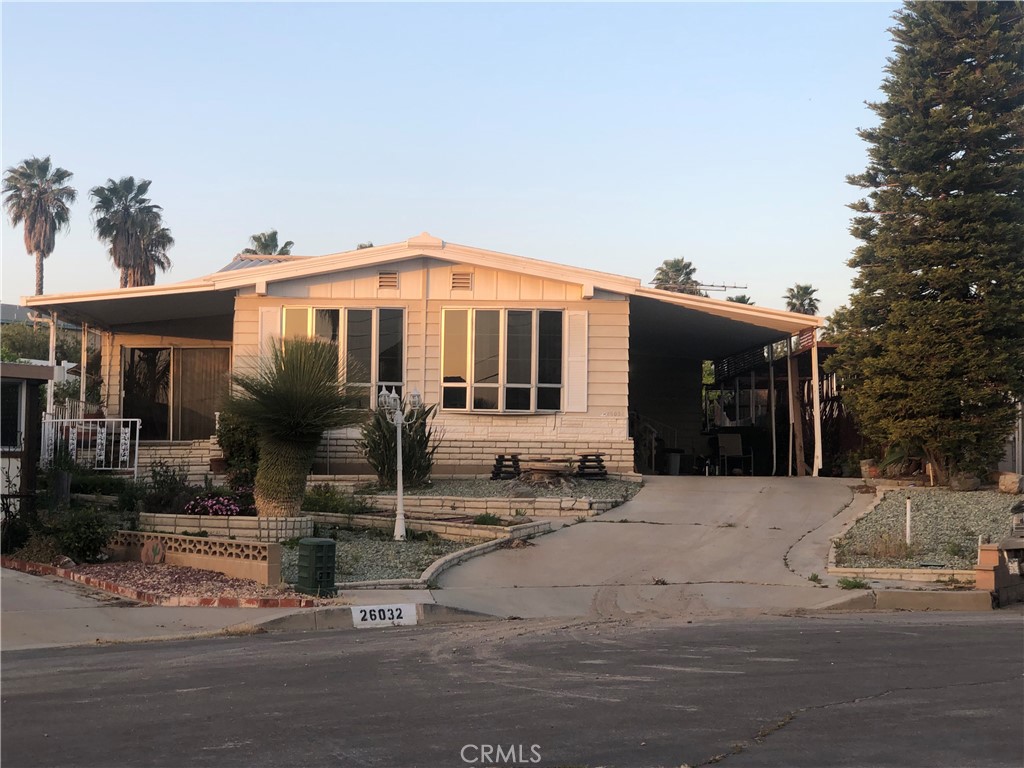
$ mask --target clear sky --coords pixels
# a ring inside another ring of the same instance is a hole
[[[47,154],[70,171],[79,194],[68,232],[44,266],[47,293],[114,288],[119,279],[91,228],[89,188],[128,174],[152,180],[151,192],[176,240],[171,272],[158,275],[159,284],[215,272],[246,245],[249,235],[274,227],[296,244],[294,254],[317,255],[406,239],[423,231],[453,242],[650,280],[663,259],[689,258],[702,282],[747,285],[713,297],[746,292],[761,306],[782,308],[784,290],[798,281],[818,287],[824,315],[846,302],[853,273],[844,265],[857,241],[848,235],[849,203],[861,195],[843,179],[864,169],[868,155],[855,130],[878,122],[863,102],[879,99],[895,3],[573,4],[2,4],[2,166]],[[34,264],[5,215],[2,233],[2,297],[8,303],[34,291]]]

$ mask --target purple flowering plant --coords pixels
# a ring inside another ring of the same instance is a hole
[[[236,516],[244,513],[234,496],[218,494],[214,492],[202,494],[188,502],[185,508],[185,514],[196,515]]]

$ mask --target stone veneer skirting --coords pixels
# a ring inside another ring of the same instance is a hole
[[[313,535],[313,518],[306,516],[299,517],[263,518],[249,516],[185,515],[142,513],[139,519],[140,530],[176,534],[184,531],[195,532],[203,530],[212,536],[227,538],[233,537],[265,542],[278,542],[290,539],[308,537]]]
[[[164,549],[164,563],[216,571],[232,577],[253,580],[266,585],[277,585],[281,583],[281,548],[279,544],[145,532],[117,531],[106,548],[113,560],[142,560],[141,553],[144,546],[158,540]]]

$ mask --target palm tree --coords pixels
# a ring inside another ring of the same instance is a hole
[[[92,211],[96,234],[100,240],[109,243],[109,254],[116,268],[120,270],[120,287],[154,284],[156,268],[165,271],[172,266],[166,252],[174,243],[169,231],[163,224],[161,206],[153,204],[146,195],[151,184],[150,180],[140,179],[137,184],[133,176],[128,176],[116,181],[109,178],[106,185],[94,187],[89,194],[95,201]]]
[[[359,408],[359,393],[350,393],[338,379],[338,349],[336,345],[315,339],[290,339],[284,344],[275,344],[254,373],[232,376],[237,389],[228,399],[224,411],[243,425],[254,427],[259,436],[260,451],[255,480],[254,496],[258,517],[294,516],[298,514],[305,490],[306,480],[322,437],[326,430],[362,423],[367,412]]]
[[[747,295],[737,295],[735,296],[727,297],[725,301],[729,302],[743,304],[752,306],[755,302]]]
[[[254,234],[250,238],[250,247],[245,248],[242,252],[243,254],[264,255],[290,255],[294,242],[289,240],[282,245],[278,246],[278,232],[275,228],[266,232]]]
[[[786,301],[786,309],[791,312],[802,314],[813,315],[817,313],[819,306],[819,300],[813,296],[818,291],[809,284],[796,284],[792,287],[787,289],[786,293],[783,297]]]
[[[172,266],[167,252],[174,244],[174,240],[169,229],[158,219],[147,222],[142,235],[142,257],[140,261],[129,268],[128,283],[129,287],[155,284],[156,270],[167,271]]]
[[[656,288],[671,291],[699,295],[703,295],[699,288],[700,284],[694,277],[696,269],[691,262],[681,258],[664,260],[662,265],[657,270],[653,282]]]
[[[6,169],[1,190],[5,196],[4,203],[12,225],[23,224],[24,242],[27,253],[36,257],[35,295],[43,294],[43,262],[54,250],[56,233],[68,226],[70,217],[69,205],[75,202],[78,192],[67,184],[74,174],[60,167],[52,168],[50,155],[44,158],[32,157],[25,160],[20,165]]]

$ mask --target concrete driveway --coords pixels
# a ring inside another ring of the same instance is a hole
[[[645,486],[630,502],[607,513],[534,540],[528,548],[502,550],[471,561],[445,573],[433,595],[437,603],[502,616],[592,616],[617,619],[644,613],[653,617],[746,616],[816,607],[840,596],[835,588],[824,589],[806,579],[814,571],[829,583],[825,573],[829,536],[836,534],[843,523],[874,498],[852,492],[854,481],[822,478],[660,477],[645,478]]]

